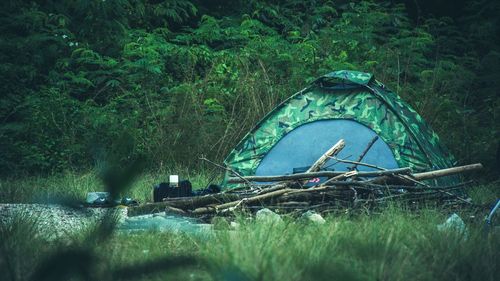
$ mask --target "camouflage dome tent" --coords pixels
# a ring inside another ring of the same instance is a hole
[[[454,163],[453,158],[441,144],[438,137],[425,122],[422,117],[397,95],[375,79],[372,74],[345,70],[330,73],[319,78],[308,87],[288,98],[262,119],[251,132],[244,137],[224,161],[227,166],[244,176],[255,175],[282,175],[305,171],[326,151],[340,139],[345,139],[346,147],[336,156],[340,159],[357,160],[373,138],[379,137],[363,158],[363,162],[389,169],[400,167],[409,167],[415,172],[451,167]],[[324,167],[328,170],[344,171],[353,165],[330,160]],[[438,184],[451,184],[455,182],[456,177],[447,177],[439,180]],[[374,169],[358,165],[357,170],[369,171]],[[226,178],[232,175],[226,173]]]

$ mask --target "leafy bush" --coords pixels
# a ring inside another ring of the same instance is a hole
[[[0,85],[2,93],[0,107],[0,168],[2,172],[44,172],[93,166],[99,155],[98,151],[112,145],[125,131],[133,139],[135,152],[147,155],[151,166],[179,164],[190,167],[200,165],[196,158],[202,153],[219,162],[246,132],[275,105],[319,76],[336,69],[353,69],[372,72],[414,106],[441,136],[462,163],[479,161],[494,165],[499,126],[498,85],[500,50],[492,41],[499,36],[494,26],[499,5],[487,2],[469,7],[470,15],[457,19],[428,17],[417,23],[407,15],[405,5],[370,1],[238,1],[234,2],[117,0],[105,1],[60,1],[6,1],[1,4]]]

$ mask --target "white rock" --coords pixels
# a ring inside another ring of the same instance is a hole
[[[465,224],[461,217],[455,213],[453,213],[444,223],[437,225],[437,230],[442,231],[449,230],[454,231],[463,235],[466,237],[468,236],[468,232]]]
[[[258,211],[257,210],[256,216],[256,220],[258,221],[265,222],[278,223],[282,222],[282,219],[280,215],[279,215],[267,208],[265,208]]]
[[[310,222],[318,224],[323,224],[326,222],[324,218],[319,214],[315,212],[311,211],[308,211],[303,214],[302,213],[302,218],[307,221]]]
[[[236,222],[232,221],[231,220],[230,225],[231,229],[238,230],[240,228],[240,224]]]

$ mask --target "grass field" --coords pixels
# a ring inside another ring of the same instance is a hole
[[[466,212],[460,214],[467,223],[467,233],[454,230],[437,231],[437,225],[445,221],[449,214],[432,208],[416,212],[407,212],[403,206],[392,206],[376,214],[339,215],[327,217],[325,225],[316,225],[285,217],[282,223],[257,222],[241,216],[236,218],[240,225],[238,230],[230,229],[228,220],[220,218],[214,224],[215,234],[193,235],[178,233],[147,232],[128,234],[113,231],[112,222],[94,226],[77,235],[59,241],[47,242],[37,236],[32,227],[33,218],[19,217],[14,225],[0,227],[0,274],[2,280],[226,280],[496,280],[500,274],[500,235],[484,233],[482,217],[470,218]],[[68,173],[62,175],[42,178],[10,179],[0,181],[1,201],[6,202],[21,202],[44,201],[66,197],[83,199],[88,191],[101,190],[102,186],[94,172],[84,174]],[[149,200],[152,185],[162,180],[161,174],[145,174],[130,189],[128,195],[143,201]],[[497,184],[473,188],[469,193],[477,203],[487,203],[499,197]],[[189,178],[193,181],[195,186],[204,186],[208,180],[208,173],[191,173]]]

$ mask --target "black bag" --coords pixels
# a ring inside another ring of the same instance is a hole
[[[193,195],[191,182],[187,180],[183,180],[179,182],[177,187],[169,185],[171,183],[161,183],[155,186],[153,192],[153,198],[154,202],[162,202],[164,198],[188,197]]]

